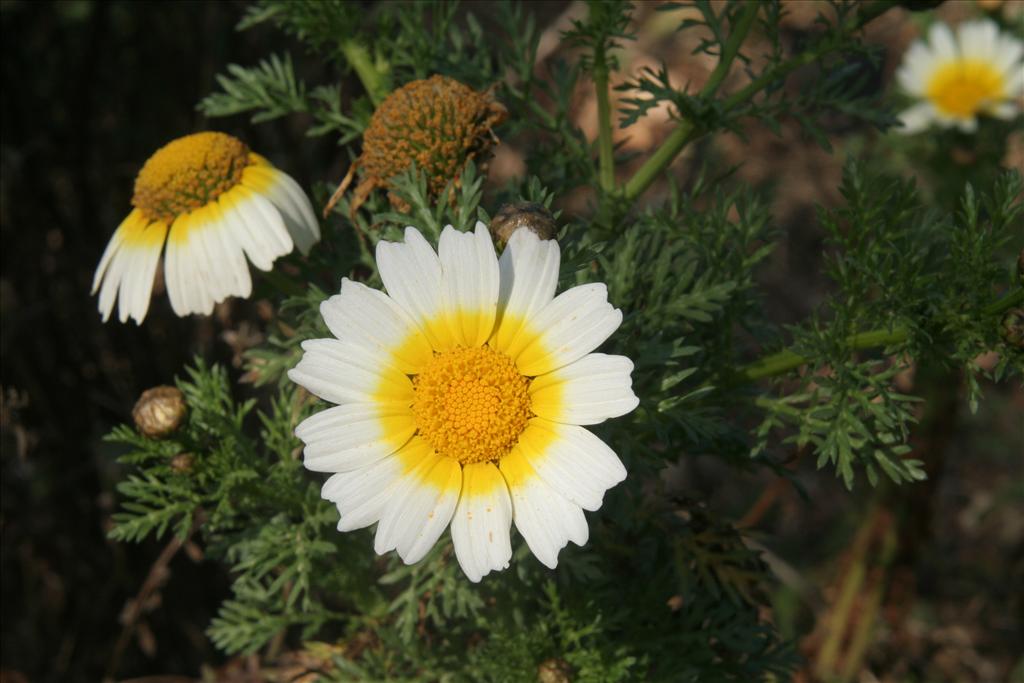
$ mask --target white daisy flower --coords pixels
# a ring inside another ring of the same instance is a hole
[[[513,522],[537,559],[554,569],[559,552],[570,540],[582,546],[589,537],[583,510],[598,510],[605,491],[625,479],[626,471],[613,450],[584,427],[626,414],[639,404],[631,388],[632,362],[626,357],[591,353],[618,328],[623,314],[608,303],[605,284],[582,284],[555,297],[560,258],[558,245],[522,228],[513,234],[499,261],[487,228],[480,222],[472,234],[445,227],[436,253],[416,228],[407,228],[404,243],[379,242],[376,255],[386,294],[344,278],[340,293],[321,304],[321,314],[336,339],[306,340],[302,360],[288,377],[324,400],[338,404],[305,420],[295,431],[305,445],[305,466],[312,471],[334,473],[323,486],[322,497],[338,505],[341,532],[377,524],[374,548],[379,555],[394,549],[408,565],[422,559],[450,524],[456,558],[471,582],[508,566],[511,556],[510,529]]]
[[[896,75],[900,86],[908,93],[922,101],[901,113],[902,133],[918,133],[933,124],[948,128],[955,126],[966,132],[973,132],[977,127],[977,116],[981,114],[1006,119],[1013,118],[1020,109],[1020,99],[1024,91],[1024,67],[1021,63],[1024,47],[1022,41],[1000,31],[992,20],[975,20],[960,24],[955,33],[944,23],[934,23],[926,41],[917,41],[908,50]]]
[[[171,141],[148,159],[136,178],[132,202],[134,209],[115,231],[103,254],[93,280],[92,294],[99,292],[99,309],[104,321],[109,320],[116,299],[121,323],[131,318],[141,324],[148,310],[158,262],[165,243],[164,277],[172,308],[179,317],[193,313],[211,314],[214,305],[230,296],[248,297],[253,286],[245,257],[261,270],[270,270],[275,259],[297,247],[305,254],[320,237],[319,224],[308,199],[297,183],[234,137],[218,132],[201,132]]]

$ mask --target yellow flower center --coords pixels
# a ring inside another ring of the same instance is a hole
[[[994,66],[985,61],[973,59],[963,59],[949,62],[938,68],[931,77],[926,87],[926,95],[939,111],[947,115],[960,118],[971,117],[993,105],[1004,98],[1004,86],[1002,76]]]
[[[511,359],[503,354],[485,346],[477,348],[460,348],[436,354],[427,368],[413,379],[415,396],[412,408],[420,434],[439,454],[454,458],[463,464],[499,460],[513,448],[532,414],[528,389],[530,380],[519,373]]]
[[[203,132],[179,138],[162,147],[148,159],[136,178],[132,203],[150,221],[161,221],[169,225],[179,216],[206,205],[240,182],[243,170],[249,163],[249,148],[235,137],[216,132]]]

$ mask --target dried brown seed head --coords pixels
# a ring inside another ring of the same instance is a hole
[[[357,169],[360,179],[351,203],[351,213],[355,212],[375,188],[390,189],[390,179],[408,169],[413,163],[426,176],[430,193],[437,197],[450,182],[457,180],[469,160],[485,161],[497,140],[492,129],[507,118],[507,110],[494,99],[490,91],[479,92],[451,78],[437,75],[411,82],[393,92],[377,107],[364,134],[363,150],[332,199],[332,204],[345,190]],[[393,204],[402,204],[398,198],[388,194]]]

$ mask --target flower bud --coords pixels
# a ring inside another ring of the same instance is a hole
[[[151,438],[162,438],[168,436],[179,428],[185,416],[187,408],[182,392],[173,386],[159,386],[147,390],[142,394],[133,408],[132,415],[136,426],[140,433]]]
[[[193,468],[195,457],[190,453],[180,453],[172,457],[170,464],[171,470],[177,473],[184,474],[190,472]]]
[[[1001,335],[1003,340],[1008,344],[1019,349],[1024,349],[1024,308],[1016,308],[1008,311],[1001,320]]]
[[[489,226],[492,236],[498,243],[503,244],[507,243],[512,234],[520,227],[526,227],[543,240],[553,239],[557,231],[557,225],[553,215],[547,208],[540,204],[529,202],[517,202],[503,205],[493,217]]]
[[[555,658],[544,660],[538,667],[537,677],[539,683],[571,683],[572,679],[571,676],[572,670],[568,663],[563,660]]]

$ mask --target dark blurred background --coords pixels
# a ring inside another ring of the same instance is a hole
[[[196,353],[229,366],[238,378],[238,350],[260,339],[260,302],[225,303],[211,319],[174,317],[159,284],[144,326],[101,322],[89,290],[95,266],[111,233],[128,212],[134,176],[148,156],[172,138],[211,127],[240,136],[307,187],[313,182],[341,178],[345,164],[331,138],[305,138],[301,116],[250,127],[243,116],[207,123],[194,104],[217,87],[213,77],[231,63],[250,65],[272,52],[291,51],[298,73],[319,84],[338,80],[338,69],[318,63],[271,26],[236,32],[245,3],[42,1],[2,0],[2,136],[0,140],[0,317],[0,372],[2,592],[0,679],[8,681],[92,681],[162,674],[165,683],[201,673],[226,681],[246,664],[223,661],[202,632],[229,588],[226,574],[192,545],[161,570],[166,541],[119,545],[105,539],[122,473],[102,437],[114,425],[128,421],[135,399],[149,386],[170,383]],[[881,628],[867,659],[876,681],[1005,680],[1018,663],[1024,601],[1014,586],[1024,583],[1024,483],[1019,455],[1024,449],[1024,394],[1019,387],[986,387],[987,399],[977,415],[969,415],[955,383],[940,388],[937,418],[915,440],[920,457],[932,458],[931,484],[902,492],[923,520],[903,546],[902,569],[886,588]],[[780,583],[774,619],[812,660],[848,561],[847,552],[860,527],[873,528],[869,490],[845,494],[829,473],[821,474],[797,455],[794,463],[809,499],[769,474],[738,474],[692,458],[680,478],[695,496],[772,543],[766,555]],[[780,322],[798,322],[822,300],[825,285],[819,269],[821,235],[811,204],[835,204],[844,154],[827,154],[787,125],[779,137],[753,129],[748,140],[723,135],[712,151],[724,166],[744,163],[736,177],[774,193],[773,208],[783,239],[761,277],[768,311]],[[713,65],[671,35],[677,20],[638,2],[641,33],[620,57],[627,70],[666,63],[680,82],[702,83]],[[910,15],[900,10],[873,25],[868,38],[888,49],[879,77],[883,88],[915,31]],[[533,3],[543,35],[542,57],[558,51],[558,35],[582,3]],[[656,113],[620,137],[626,151],[646,154],[662,140],[670,123],[667,112]],[[523,155],[512,140],[498,148],[490,173],[494,183],[524,173]],[[813,24],[817,6],[789,2],[788,28],[797,36]],[[584,82],[573,114],[591,137],[596,103]],[[1007,143],[1009,167],[1023,159],[1020,133]],[[942,9],[955,19],[975,11],[973,3],[948,3]],[[586,193],[561,199],[565,209],[585,208]],[[689,149],[675,169],[686,174],[697,162]],[[132,602],[152,582],[162,583],[140,606]],[[137,607],[142,617],[125,629],[124,615]]]
[[[18,671],[34,681],[100,680],[106,673],[127,676],[144,671],[197,673],[202,662],[217,660],[202,631],[228,587],[223,573],[180,554],[169,564],[174,576],[138,634],[115,655],[122,610],[139,589],[163,544],[119,545],[105,539],[108,519],[116,504],[113,488],[120,476],[102,436],[114,425],[126,421],[142,389],[170,382],[195,353],[231,365],[234,349],[217,331],[216,321],[175,318],[163,294],[155,296],[144,326],[101,322],[90,290],[93,271],[110,235],[129,210],[134,176],[147,157],[168,140],[209,126],[193,107],[216,86],[213,76],[230,62],[247,64],[284,47],[287,39],[274,30],[234,31],[246,5],[235,2],[29,2],[2,0],[2,144],[0,148],[0,233],[3,245],[0,290],[2,374],[2,665],[5,682]],[[312,167],[328,168],[335,154],[332,139],[306,140],[296,120],[249,128],[243,116],[213,126],[240,136],[308,187]]]

